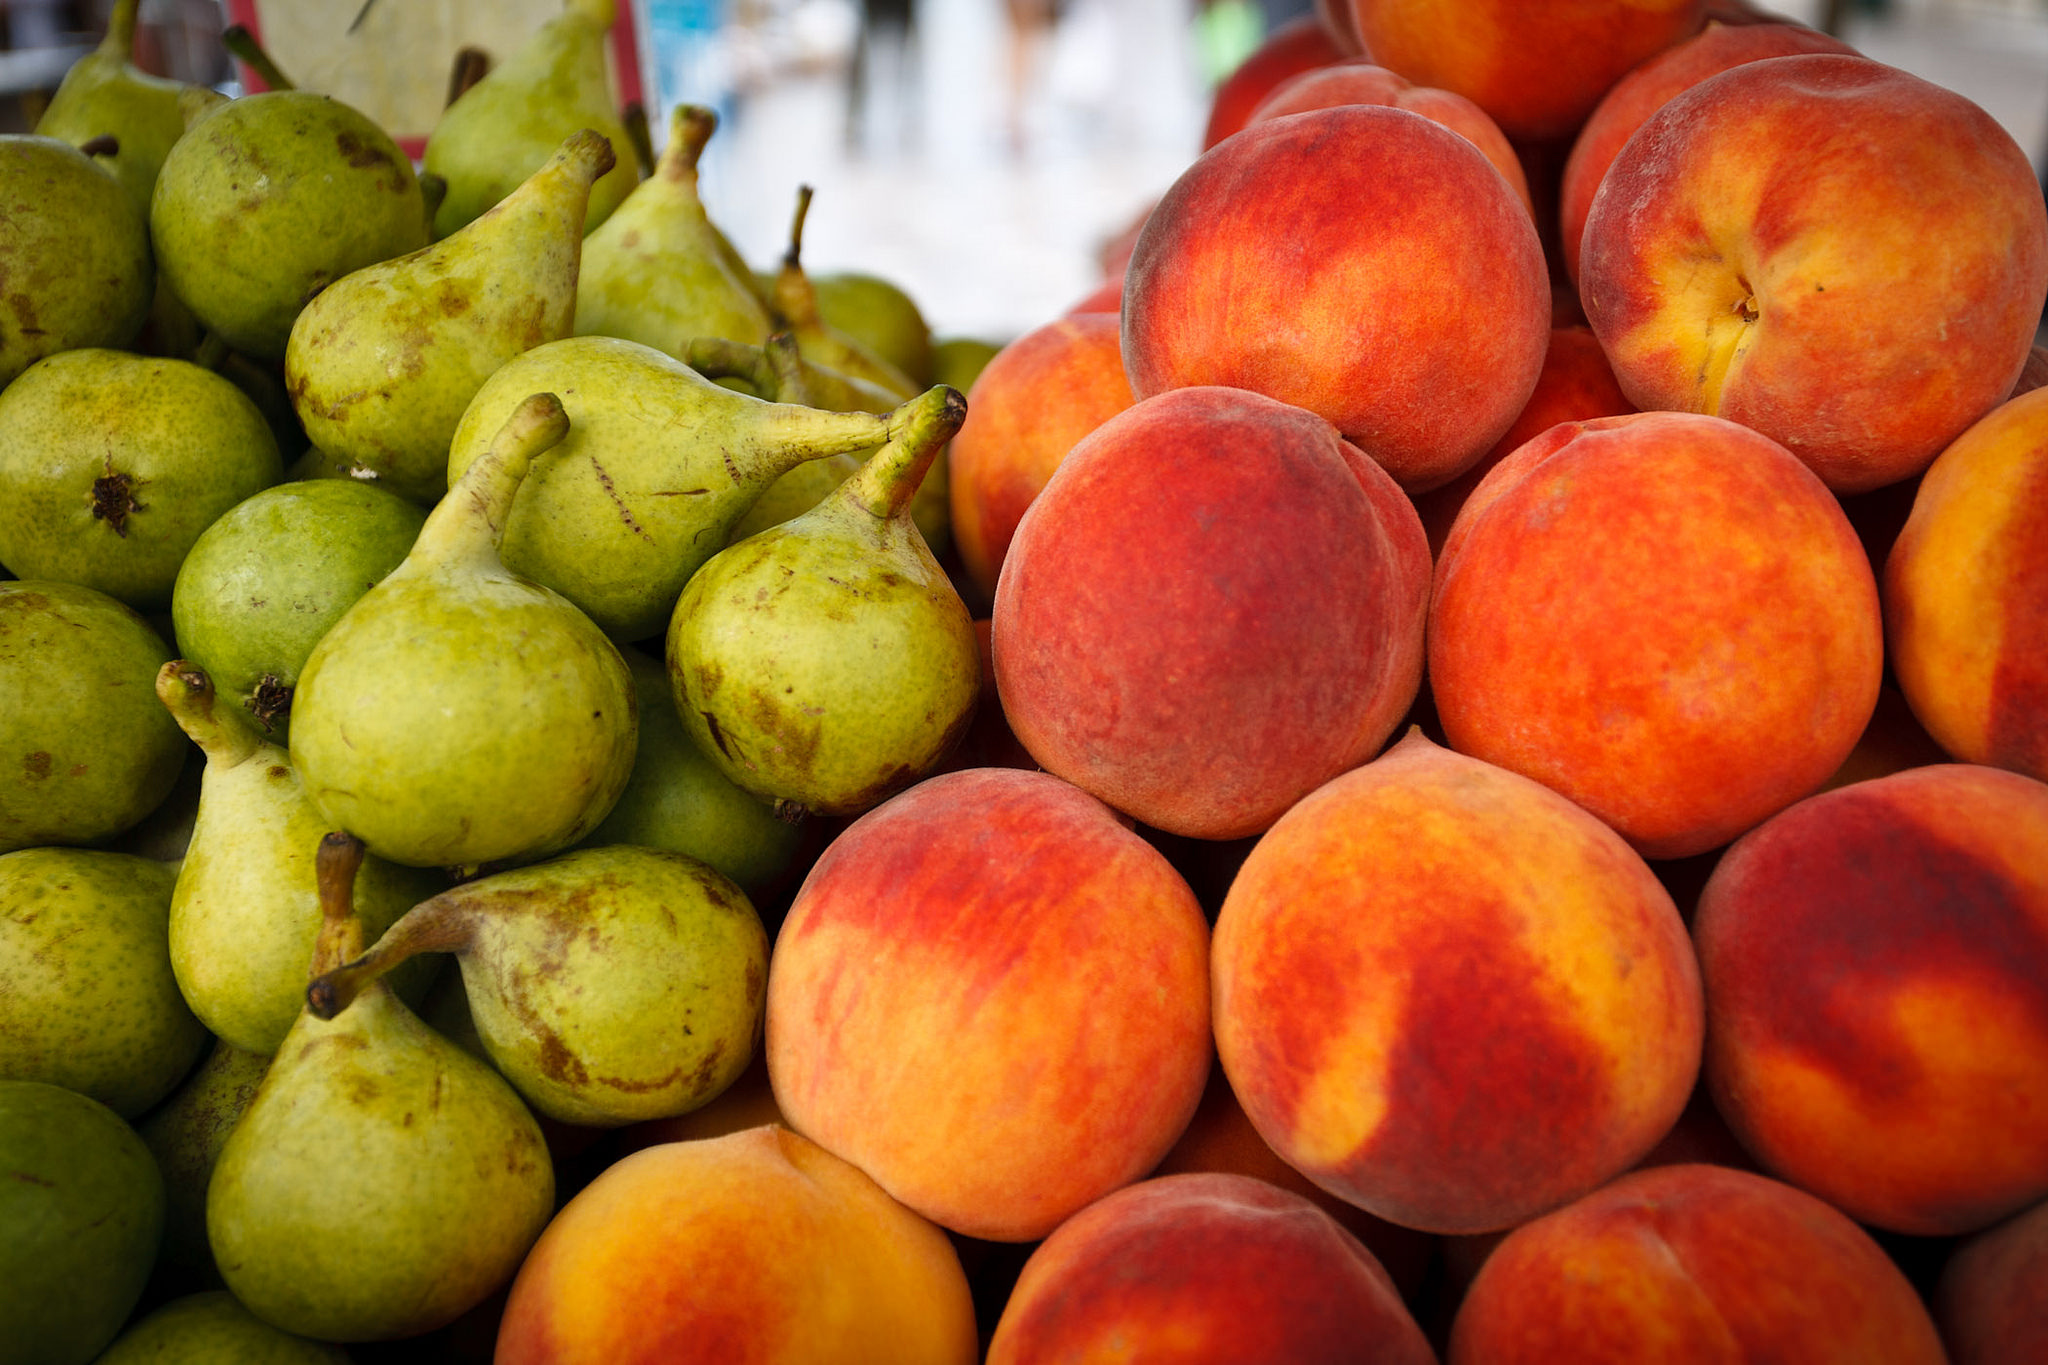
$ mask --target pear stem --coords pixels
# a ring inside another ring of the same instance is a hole
[[[889,418],[891,437],[842,488],[842,495],[880,519],[904,516],[928,468],[965,419],[966,399],[956,390],[941,384],[898,408]]]
[[[316,882],[323,916],[310,972],[316,978],[362,954],[362,926],[354,906],[354,882],[366,852],[362,841],[346,831],[334,831],[324,835],[316,853]]]
[[[196,664],[179,658],[163,665],[155,679],[155,692],[185,734],[203,751],[209,764],[225,769],[235,767],[257,753],[265,743],[253,724],[232,708],[219,708],[216,689],[208,673]]]
[[[102,55],[117,58],[125,63],[132,61],[134,40],[140,0],[116,0],[109,17],[107,29],[99,49]]]
[[[803,183],[798,190],[796,206],[792,222],[789,244],[784,254],[783,265],[786,269],[801,269],[801,259],[802,236],[808,212],[814,193],[813,187]]]
[[[451,106],[489,72],[491,64],[489,54],[482,48],[472,45],[466,45],[459,49],[451,65],[449,80],[444,107]]]
[[[229,345],[218,332],[208,331],[199,341],[191,357],[191,363],[205,369],[218,372],[228,359],[231,353]]]
[[[569,420],[557,395],[538,392],[521,401],[494,436],[486,450],[464,472],[454,487],[431,510],[408,559],[429,564],[498,557],[505,525],[520,486],[534,458],[560,443],[569,431]]]
[[[684,359],[690,368],[708,379],[736,378],[748,382],[764,400],[775,401],[779,399],[776,377],[762,348],[724,338],[698,336],[688,342]]]
[[[652,144],[650,126],[644,103],[638,100],[630,100],[621,109],[621,123],[643,178],[652,175],[657,165],[657,158]]]
[[[295,83],[286,76],[246,26],[236,24],[229,26],[223,31],[221,41],[229,52],[244,62],[271,90],[288,91],[297,89]]]
[[[660,158],[659,169],[662,178],[674,182],[695,181],[702,155],[719,122],[715,111],[705,106],[686,104],[679,104],[672,110],[669,141]]]
[[[417,904],[395,921],[368,951],[316,975],[308,987],[306,1007],[317,1019],[330,1020],[348,1007],[367,986],[411,958],[425,952],[459,952],[472,941],[473,916],[464,912],[470,903],[458,891],[443,893]]]
[[[820,406],[803,363],[794,333],[785,330],[770,334],[762,349],[777,401],[815,407]]]
[[[584,128],[571,135],[554,154],[550,166],[560,166],[587,185],[592,184],[615,167],[617,157],[609,139],[593,129]]]

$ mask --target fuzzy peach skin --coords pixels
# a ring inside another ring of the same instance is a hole
[[[1299,73],[1346,59],[1346,55],[1320,20],[1312,14],[1299,16],[1276,27],[1249,56],[1219,83],[1212,98],[1201,145],[1204,151],[1243,128],[1251,111],[1276,87]]]
[[[998,585],[992,619],[993,660],[999,694],[1013,732],[1040,764],[1131,816],[1170,833],[1217,841],[1261,832],[1305,792],[1377,752],[1414,698],[1421,676],[1429,558],[1414,508],[1385,473],[1312,413],[1240,389],[1202,387],[1171,390],[1113,417],[1072,449],[1021,521]]]
[[[1572,279],[1577,281],[1580,240],[1593,195],[1620,148],[1644,121],[1677,94],[1709,76],[1748,62],[1776,56],[1821,52],[1855,55],[1853,47],[1825,33],[1796,23],[1733,25],[1711,19],[1699,33],[1647,60],[1623,76],[1598,103],[1574,140],[1562,173],[1559,210],[1564,263]]]
[[[1634,1173],[1513,1232],[1493,1251],[1474,1279],[1452,1324],[1446,1365],[1741,1365],[1768,1360],[1818,1365],[1945,1365],[1936,1328],[1909,1281],[1867,1232],[1823,1201],[1766,1177],[1713,1165],[1670,1165]]]
[[[498,1332],[494,1365],[661,1365],[684,1360],[734,1365],[803,1365],[826,1360],[852,1365],[974,1365],[979,1349],[972,1299],[957,1256],[944,1233],[891,1199],[864,1173],[796,1134],[773,1124],[717,1138],[660,1144],[611,1164],[557,1213],[517,1273]]]
[[[1433,555],[1440,553],[1454,518],[1481,479],[1506,456],[1559,422],[1627,414],[1635,410],[1617,384],[1596,339],[1584,323],[1554,327],[1537,384],[1526,405],[1505,434],[1474,466],[1446,485],[1414,498]]]
[[[2043,1202],[1957,1245],[1943,1267],[1934,1298],[1936,1316],[1953,1365],[2011,1365],[2048,1360],[2048,1202]]]
[[[1683,924],[1669,896],[1640,857],[1595,818],[1535,782],[1439,747],[1413,731],[1382,757],[1321,787],[1276,823],[1247,858],[1218,915],[1211,958],[1216,1039],[1222,1065],[1252,1124],[1284,1160],[1322,1187],[1390,1222],[1433,1232],[1474,1233],[1508,1228],[1583,1194],[1635,1164],[1675,1123],[1697,1078],[1702,1021],[1699,982]]]
[[[1450,129],[1473,143],[1500,173],[1533,216],[1528,183],[1514,148],[1490,117],[1467,97],[1450,92],[1415,85],[1390,70],[1359,59],[1327,65],[1296,75],[1279,84],[1247,117],[1246,126],[1276,117],[1347,104],[1367,104],[1406,109]]]
[[[1839,505],[1813,473],[1774,441],[1722,419],[1664,411],[1559,424],[1518,449],[1481,481],[1452,525],[1439,560],[1429,630],[1429,677],[1450,746],[1547,784],[1610,824],[1649,858],[1679,858],[1713,849],[1818,788],[1851,751],[1874,709],[1882,668],[1882,630],[1874,574]]]
[[[2000,769],[1943,763],[1840,788],[1801,802],[1744,837],[1724,854],[1703,891],[1693,927],[1709,1009],[1705,1072],[1717,1109],[1763,1167],[1871,1225],[1921,1236],[1971,1233],[2048,1195],[2048,785]]]
[[[1054,1361],[1141,1365],[1436,1365],[1435,1355],[1383,1269],[1363,1245],[1306,1198],[1249,1176],[1204,1173],[1161,1176],[1111,1193],[1066,1220],[1030,1255],[989,1341],[987,1365],[1032,1365]]]
[[[1994,765],[2048,780],[2048,390],[2037,389],[2001,405],[1959,437],[1929,467],[1884,567],[1883,602],[1892,666],[1915,715],[1949,754],[1962,761]]]
[[[1122,351],[1133,390],[1141,400],[1181,386],[1220,385],[1248,389],[1323,416],[1413,493],[1447,482],[1475,462],[1512,422],[1533,389],[1549,337],[1550,299],[1547,270],[1531,214],[1472,142],[1417,114],[1379,105],[1346,105],[1258,123],[1204,153],[1167,189],[1139,236],[1124,281]]]
[[[1420,85],[1446,89],[1473,99],[1514,140],[1539,140],[1572,136],[1612,85],[1633,67],[1694,33],[1703,21],[1704,0],[1475,0],[1348,0],[1360,39],[1376,61]]]
[[[821,855],[792,904],[771,958],[765,1043],[773,1095],[792,1126],[866,1171],[895,1197],[943,1227],[1002,1242],[1036,1240],[1080,1207],[1151,1170],[1184,1130],[1202,1091],[1209,1058],[1208,929],[1192,893],[1164,859],[1097,800],[1049,774],[987,768],[932,777],[856,820]]]
[[[1122,363],[1119,322],[1114,307],[1109,312],[1073,315],[1044,324],[1003,347],[981,372],[968,394],[968,415],[949,447],[949,495],[952,531],[964,567],[986,601],[993,596],[1002,561],[1024,511],[1074,444],[1108,419],[1135,403]]]
[[[1911,476],[2011,391],[2027,359],[2048,293],[2048,211],[2027,155],[1989,114],[1960,95],[1863,57],[1825,53],[1763,58],[1712,75],[1666,102],[1619,151],[1591,201],[1581,242],[1580,289],[1587,315],[1623,389],[1640,408],[1719,414],[1783,442],[1838,493],[1859,492]]]

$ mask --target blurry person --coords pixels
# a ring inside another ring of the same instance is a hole
[[[846,139],[848,150],[858,150],[875,129],[878,88],[889,95],[881,104],[892,107],[899,143],[907,132],[914,139],[918,125],[917,110],[907,106],[917,97],[916,65],[918,54],[915,0],[862,0],[860,22],[849,69]]]
[[[1007,130],[1009,145],[1013,155],[1021,155],[1026,148],[1026,111],[1034,95],[1039,66],[1052,35],[1064,14],[1065,0],[1003,0],[1009,29]]]

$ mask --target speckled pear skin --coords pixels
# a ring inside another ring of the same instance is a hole
[[[207,1221],[211,1247],[227,1288],[258,1317],[283,1330],[331,1342],[382,1340],[422,1334],[452,1321],[508,1281],[553,1211],[554,1172],[538,1124],[517,1095],[495,1072],[428,1028],[380,983],[374,983],[330,1022],[302,1012],[219,1158],[208,1192]],[[337,835],[324,840],[319,856],[326,920],[314,970],[325,970],[361,952],[362,936],[348,903],[359,842]]]
[[[629,776],[637,737],[637,707],[630,676],[619,651],[585,615],[559,594],[508,569],[498,553],[502,527],[535,457],[561,441],[570,423],[554,394],[530,392],[498,429],[498,437],[433,510],[406,561],[353,605],[314,649],[299,677],[290,736],[290,756],[314,804],[331,823],[364,839],[373,855],[417,867],[461,867],[535,860],[577,842],[611,810]]]
[[[239,97],[200,112],[166,157],[152,195],[149,232],[164,281],[201,323],[237,351],[261,361],[281,361],[297,313],[322,289],[357,269],[415,250],[427,243],[425,207],[411,162],[382,128],[361,112],[331,97],[303,90],[273,90]]]
[[[166,1213],[160,1263],[176,1283],[218,1283],[205,1228],[206,1191],[214,1165],[231,1132],[254,1097],[269,1066],[271,1055],[247,1052],[219,1041],[180,1086],[138,1123],[137,1132],[154,1157],[165,1181]]]
[[[878,414],[828,412],[797,404],[771,403],[719,386],[657,348],[615,338],[580,335],[536,348],[507,363],[480,388],[457,431],[449,455],[449,478],[458,480],[519,400],[540,389],[558,394],[572,422],[568,438],[533,464],[504,526],[505,566],[567,596],[616,640],[628,642],[659,636],[688,577],[723,546],[731,528],[779,474],[806,460],[875,446],[888,438],[894,418]]]
[[[640,342],[682,359],[690,339],[704,335],[759,346],[771,330],[769,315],[747,280],[734,275],[698,194],[698,161],[718,122],[713,109],[681,103],[672,112],[669,139],[653,171],[587,239],[575,307],[575,332],[580,335],[605,335]]]
[[[563,140],[581,128],[594,129],[622,152],[631,145],[612,94],[606,56],[606,36],[615,18],[616,0],[567,0],[563,10],[447,107],[428,138],[422,157],[422,170],[445,178],[448,193],[433,217],[433,236],[447,237],[511,193]],[[640,181],[637,159],[623,154],[591,190],[586,231],[600,225]]]
[[[421,504],[431,505],[447,490],[448,448],[463,413],[485,380],[505,362],[533,347],[568,336],[577,313],[585,211],[593,181],[614,167],[614,148],[599,134],[587,129],[574,134],[509,196],[450,236],[413,253],[364,267],[323,290],[298,314],[285,353],[285,377],[293,407],[313,444]]]
[[[147,224],[118,180],[81,151],[54,136],[0,135],[0,289],[0,385],[5,385],[42,357],[78,347],[127,347],[137,339],[148,317],[157,278]]]
[[[186,741],[151,692],[152,678],[171,652],[144,617],[104,594],[77,584],[24,580],[0,582],[0,854],[40,845],[92,843],[119,833],[141,822],[169,795],[190,752]]]
[[[103,135],[113,137],[117,149],[96,159],[123,184],[146,223],[154,183],[162,162],[186,126],[179,102],[183,83],[144,72],[132,63],[138,0],[115,0],[101,44],[72,64],[32,131],[78,146]]]
[[[310,1340],[280,1331],[255,1317],[226,1291],[215,1290],[192,1294],[164,1304],[128,1328],[92,1365],[349,1365],[350,1357],[340,1346]]]
[[[0,1079],[46,1081],[92,1096],[128,1120],[143,1113],[174,1088],[205,1048],[208,1034],[179,995],[166,948],[168,909],[176,875],[170,866],[134,855],[74,848],[31,848],[0,856],[0,1013]]]
[[[476,1030],[494,1065],[538,1112],[564,1122],[603,1128],[688,1113],[730,1087],[752,1058],[762,1029],[769,945],[760,918],[742,890],[707,864],[684,855],[628,845],[580,849],[545,863],[498,873],[454,888],[413,908],[362,957],[312,982],[308,1007],[322,1015],[343,1008],[363,984],[422,953],[456,953]]]
[[[979,684],[979,653],[969,613],[911,519],[910,504],[919,480],[966,413],[965,400],[954,390],[937,386],[909,405],[901,433],[813,510],[724,550],[693,577],[678,601],[667,636],[667,662],[677,710],[694,739],[738,786],[792,808],[836,816],[860,813],[932,770],[971,721]]]
[[[182,996],[209,1030],[238,1049],[268,1055],[277,1049],[300,1011],[322,916],[315,874],[315,853],[330,825],[308,798],[284,748],[264,739],[240,707],[220,703],[208,674],[187,660],[173,660],[162,667],[155,683],[159,699],[206,756],[197,816],[171,901],[168,926],[171,961]],[[355,881],[355,908],[368,934],[379,934],[413,906],[446,888],[446,878],[433,872],[368,857]],[[426,961],[393,981],[412,1000],[424,995]]]

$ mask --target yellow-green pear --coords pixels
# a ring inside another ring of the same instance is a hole
[[[513,356],[569,335],[577,314],[585,216],[593,184],[615,165],[614,147],[599,134],[586,128],[571,135],[544,164],[505,198],[463,228],[420,250],[357,270],[319,293],[298,316],[285,351],[285,374],[293,405],[314,446],[421,504],[436,502],[447,489],[448,447],[463,413],[484,381]]]
[[[287,1333],[264,1323],[226,1291],[212,1290],[185,1296],[156,1308],[127,1329],[93,1365],[350,1365],[350,1355],[340,1347]]]
[[[33,131],[80,146],[100,137],[112,137],[117,146],[99,160],[123,185],[146,221],[155,180],[166,155],[185,129],[179,101],[183,83],[140,71],[131,61],[139,0],[115,0],[101,44],[71,65]]]
[[[115,177],[84,152],[53,136],[0,135],[0,267],[4,267],[7,307],[0,310],[0,385],[6,385],[37,361],[62,351],[83,347],[127,347],[136,340],[148,318],[156,280],[147,220]]]

